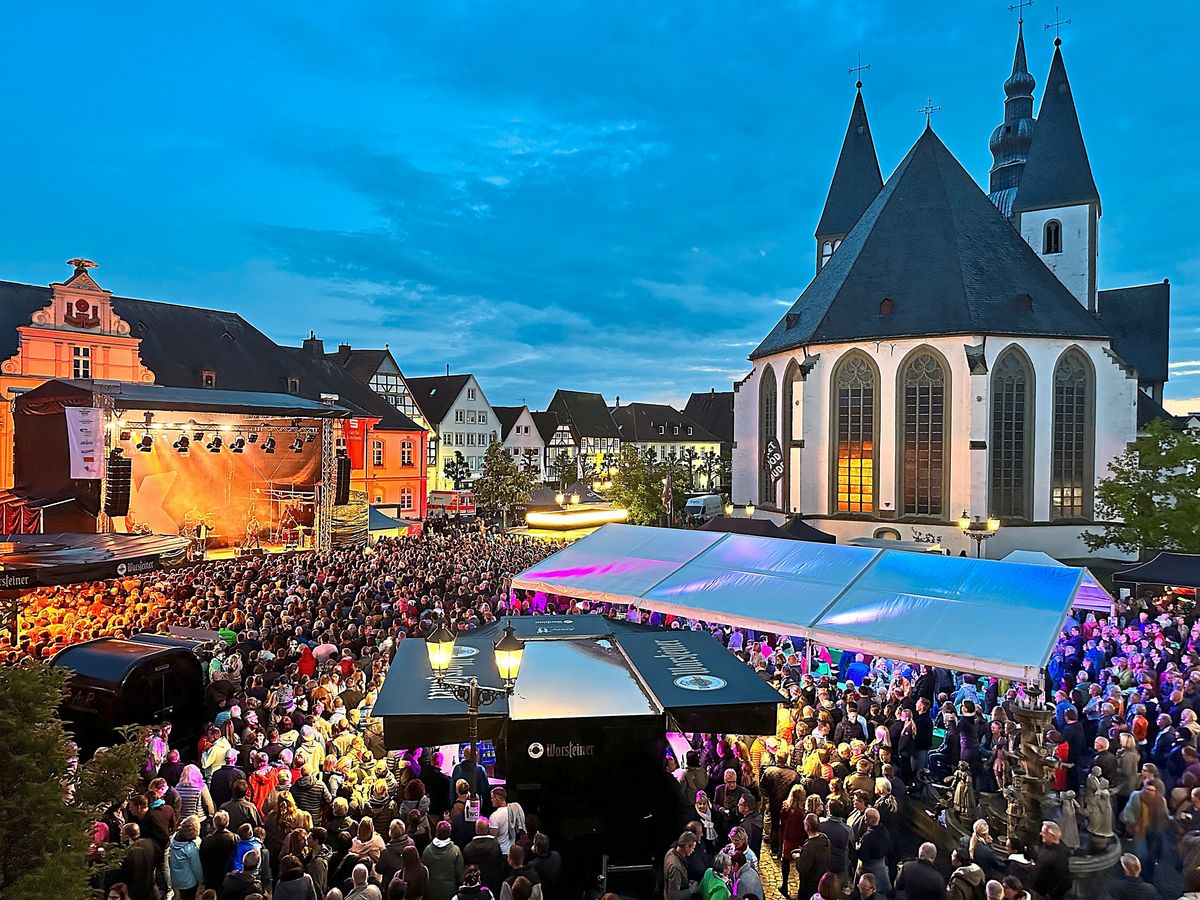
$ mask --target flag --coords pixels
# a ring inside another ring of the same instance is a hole
[[[673,474],[669,468],[667,474],[663,481],[663,490],[661,498],[663,507],[666,512],[671,512],[671,502],[673,491]]]

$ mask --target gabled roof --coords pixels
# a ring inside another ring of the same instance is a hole
[[[733,442],[733,403],[734,395],[732,391],[717,392],[713,390],[709,392],[692,393],[683,411],[687,416],[726,443]]]
[[[713,443],[719,443],[720,439],[682,413],[667,405],[634,402],[615,409],[612,414],[621,432],[622,440],[630,442]],[[688,434],[689,427],[693,433]]]
[[[547,409],[556,412],[560,421],[573,425],[577,434],[582,438],[620,438],[620,432],[601,394],[593,392],[582,392],[559,389],[555,393]]]
[[[421,409],[432,424],[440,424],[445,418],[457,398],[462,392],[468,381],[473,377],[469,374],[414,377],[406,377],[406,381],[417,405]]]
[[[501,426],[501,440],[506,440],[522,412],[528,407],[522,406],[492,406],[492,409]]]
[[[956,334],[992,334],[1103,338],[1108,336],[1095,317],[1085,310],[996,208],[931,129],[927,128],[889,179],[880,194],[796,302],[751,355],[752,359],[812,344],[878,338]]]
[[[334,353],[326,353],[326,357],[341,365],[355,377],[365,383],[369,383],[378,371],[383,362],[390,357],[390,351],[386,349],[356,349],[343,345]]]
[[[543,442],[548,445],[557,429],[559,424],[558,415],[552,411],[540,411],[531,413],[534,423]]]
[[[293,367],[299,370],[301,395],[320,397],[320,393],[332,393],[339,397],[339,403],[352,409],[360,415],[373,417],[379,420],[373,427],[377,430],[406,431],[425,431],[423,428],[339,364],[325,356],[316,356],[304,348],[280,347],[293,361]]]
[[[1032,143],[1013,206],[1014,212],[1018,212],[1090,203],[1101,204],[1093,177],[1060,47],[1057,43],[1036,121]]]
[[[883,183],[861,92],[858,89],[847,129],[824,207],[815,233],[817,237],[848,233],[882,188]]]
[[[1136,368],[1140,381],[1167,382],[1168,376],[1170,282],[1164,281],[1146,285],[1101,291],[1097,294],[1099,319],[1113,337],[1115,350],[1122,360]]]

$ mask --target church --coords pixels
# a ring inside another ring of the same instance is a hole
[[[994,559],[1014,549],[1038,549],[1064,561],[1089,556],[1080,534],[1097,526],[1095,487],[1144,424],[1159,415],[1167,369],[1169,282],[1098,291],[1097,266],[1101,207],[1058,39],[1035,118],[1035,91],[1020,25],[1012,70],[1004,85],[1004,116],[989,139],[993,161],[985,194],[929,125],[886,181],[882,179],[860,84],[815,237],[815,278],[749,357],[754,369],[734,386],[733,501],[775,519],[797,514],[842,541],[863,536],[935,542],[956,553],[972,546],[958,525],[961,517],[999,520],[1000,528],[983,548]]]

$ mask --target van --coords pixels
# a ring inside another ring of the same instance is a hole
[[[721,514],[723,505],[722,498],[718,495],[711,494],[688,498],[684,507],[684,515],[688,520],[700,523],[704,523]]]

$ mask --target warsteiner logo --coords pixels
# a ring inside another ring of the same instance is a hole
[[[545,746],[539,742],[532,742],[528,748],[528,754],[531,759],[539,759],[543,757],[545,753]]]
[[[533,742],[529,746],[527,753],[533,759],[549,758],[556,759],[564,759],[590,757],[595,756],[595,745],[586,745],[570,742],[565,744]]]
[[[682,689],[694,691],[710,691],[719,690],[727,686],[727,681],[718,677],[704,674],[695,674],[676,678],[673,683]]]

